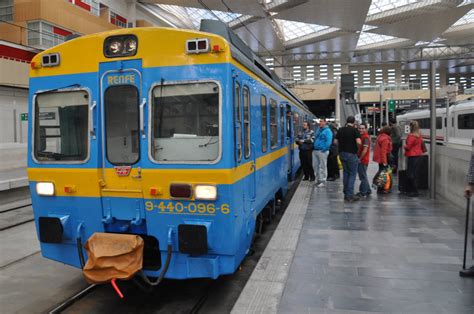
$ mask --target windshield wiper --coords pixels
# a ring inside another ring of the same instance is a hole
[[[37,92],[36,94],[44,94],[53,92],[64,89],[68,88],[75,87],[77,88],[81,86],[80,84],[76,83],[77,84],[73,84],[65,86],[52,89],[48,90],[42,91]]]

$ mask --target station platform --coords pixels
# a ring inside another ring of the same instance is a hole
[[[306,181],[301,182],[280,223],[234,307],[231,313],[434,313],[474,313],[474,278],[461,278],[458,274],[462,264],[464,236],[465,210],[443,200],[431,200],[426,196],[415,198],[399,195],[396,182],[390,195],[373,195],[369,198],[352,203],[343,202],[342,180],[327,183],[326,187],[316,188],[313,183]],[[369,166],[369,178],[373,177],[377,169],[376,164]],[[359,181],[355,181],[357,193]]]
[[[21,187],[28,186],[28,182],[27,171],[26,167],[21,168],[16,168],[5,170],[0,170],[0,191],[4,191]]]

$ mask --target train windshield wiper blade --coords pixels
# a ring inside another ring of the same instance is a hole
[[[64,89],[74,87],[80,87],[81,85],[77,83],[75,84],[73,84],[65,86],[52,89],[48,90],[42,91],[37,92],[36,94],[44,94],[53,92]]]

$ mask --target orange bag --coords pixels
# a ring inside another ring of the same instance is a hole
[[[142,269],[144,242],[140,236],[127,234],[99,233],[95,233],[86,241],[85,248],[88,255],[88,259],[83,271],[84,276],[89,283],[105,283],[115,279],[129,279],[137,272]]]

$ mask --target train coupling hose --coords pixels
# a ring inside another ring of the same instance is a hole
[[[81,267],[81,269],[84,269],[85,264],[85,260],[83,252],[82,247],[81,230],[85,227],[84,226],[82,222],[78,224],[76,231],[76,244],[78,252],[79,259]]]
[[[161,283],[169,267],[171,259],[172,253],[173,236],[174,232],[172,227],[170,227],[168,231],[168,236],[167,255],[166,260],[162,270],[159,276],[156,281],[150,281],[150,280],[141,270],[139,273],[144,282],[151,286],[156,286]]]

